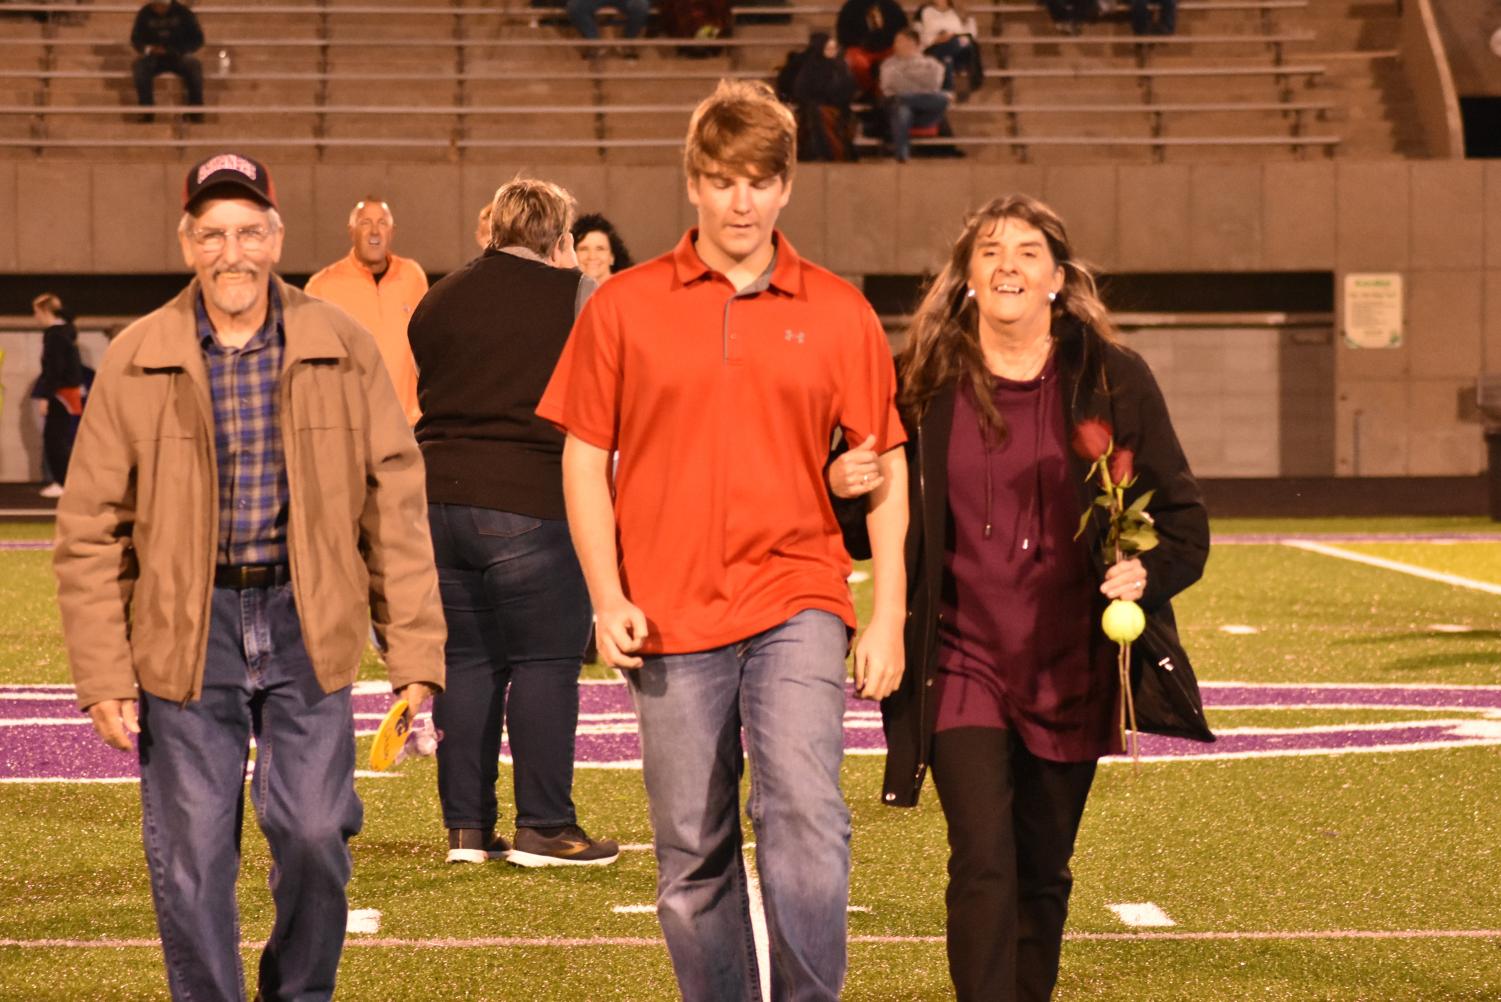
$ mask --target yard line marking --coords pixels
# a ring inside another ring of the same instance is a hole
[[[741,853],[747,885],[753,940],[755,946],[760,986],[760,995],[762,1002],[770,1002],[770,966],[769,941],[764,904],[758,877],[754,864],[754,857],[750,846],[746,846]]]
[[[1457,587],[1461,587],[1494,595],[1501,595],[1501,585],[1432,570],[1412,564],[1369,555],[1309,540],[1285,539],[1283,545],[1322,555],[1364,564],[1382,569],[1393,571]]]
[[[1228,624],[1218,627],[1221,632],[1231,635],[1252,635],[1259,634],[1259,628],[1253,626],[1240,624]]]
[[[1177,925],[1159,906],[1151,902],[1129,903],[1108,904],[1107,906],[1127,926],[1138,928],[1155,927],[1159,928]]]
[[[634,843],[630,844],[623,844],[619,846],[620,851],[648,852],[653,850],[654,846],[650,843]]]
[[[1429,627],[1430,631],[1438,633],[1459,634],[1474,632],[1474,628],[1463,624],[1455,624],[1442,623],[1438,624],[1433,624]]]
[[[656,905],[616,905],[611,908],[612,912],[618,914],[654,914],[656,911]]]
[[[1076,932],[1065,933],[1065,942],[1105,941],[1249,941],[1352,940],[1501,939],[1500,929],[1331,930]],[[659,937],[491,937],[462,939],[445,937],[417,938],[372,937],[348,940],[346,947],[413,949],[579,948],[616,947],[662,947],[665,941]],[[160,948],[159,938],[41,939],[0,939],[0,948],[33,949],[85,949]],[[848,937],[851,945],[917,944],[941,945],[946,941],[943,935],[911,936],[860,935]],[[242,949],[264,949],[265,941],[244,940]]]
[[[381,912],[377,909],[351,909],[349,913],[346,928],[347,933],[361,935],[372,935],[379,932],[381,921]]]
[[[1298,689],[1314,691],[1330,689],[1358,689],[1381,690],[1400,689],[1491,691],[1501,692],[1501,685],[1490,684],[1409,683],[1333,682],[1310,683],[1290,682],[1255,682],[1228,680],[1213,681],[1199,681],[1200,689],[1229,688]]]
[[[1501,534],[1494,531],[1478,531],[1473,533],[1433,532],[1309,532],[1277,533],[1212,533],[1211,545],[1277,545],[1293,540],[1321,541],[1332,543],[1397,543],[1406,542],[1451,545],[1481,542],[1501,542]]]

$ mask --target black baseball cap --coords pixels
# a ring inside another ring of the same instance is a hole
[[[194,203],[212,191],[221,191],[224,197],[247,196],[271,208],[277,208],[274,184],[264,165],[250,157],[231,152],[215,154],[194,165],[189,171],[185,180],[183,203],[185,210],[190,209]]]

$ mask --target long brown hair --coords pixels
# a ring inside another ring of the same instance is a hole
[[[979,319],[975,300],[966,295],[970,263],[977,240],[1004,219],[1018,220],[1041,231],[1056,264],[1064,270],[1064,284],[1052,306],[1051,336],[1056,343],[1066,336],[1090,331],[1108,341],[1115,341],[1116,330],[1099,295],[1092,269],[1074,256],[1062,219],[1046,204],[1027,195],[1017,194],[997,198],[966,217],[964,229],[953,247],[948,262],[929,285],[913,317],[906,346],[898,361],[901,376],[900,405],[911,414],[920,417],[936,393],[950,382],[968,383],[988,439],[1003,441],[1006,429],[993,400],[994,378],[987,368],[979,337]]]

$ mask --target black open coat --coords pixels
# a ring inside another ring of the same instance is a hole
[[[1149,488],[1157,491],[1148,507],[1159,536],[1159,546],[1140,555],[1149,579],[1140,603],[1159,642],[1181,655],[1169,600],[1201,577],[1209,549],[1209,525],[1202,497],[1172,426],[1164,399],[1146,363],[1131,349],[1108,342],[1069,317],[1055,323],[1057,359],[1070,438],[1075,424],[1087,418],[1101,418],[1111,425],[1117,447],[1133,450],[1138,483],[1127,494],[1127,502]],[[931,697],[937,670],[937,624],[948,518],[946,464],[956,388],[952,384],[935,395],[920,418],[903,412],[907,443],[910,520],[905,549],[908,593],[904,641],[906,668],[900,688],[881,703],[888,750],[882,800],[890,806],[915,806],[929,764],[937,703]],[[852,555],[869,554],[862,519],[844,503],[839,509]],[[1070,472],[1078,487],[1081,512],[1091,505],[1100,488],[1084,480],[1090,464],[1070,452]],[[1106,568],[1100,554],[1101,519],[1094,519],[1077,543],[1089,551],[1099,579]]]

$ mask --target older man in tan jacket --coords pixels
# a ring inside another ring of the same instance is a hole
[[[194,166],[187,179],[179,243],[196,277],[183,294],[122,332],[107,354],[81,428],[59,511],[55,561],[63,623],[79,701],[105,742],[126,751],[137,733],[146,850],[169,984],[174,998],[243,999],[235,894],[244,782],[248,771],[258,821],[270,844],[276,918],[259,965],[259,998],[327,999],[332,995],[347,916],[348,841],[361,827],[362,808],[353,786],[355,747],[350,695],[371,617],[395,687],[414,709],[443,683],[444,627],[427,523],[423,463],[371,336],[341,311],[310,298],[273,276],[284,234],[265,167],[247,157],[223,153]]]

